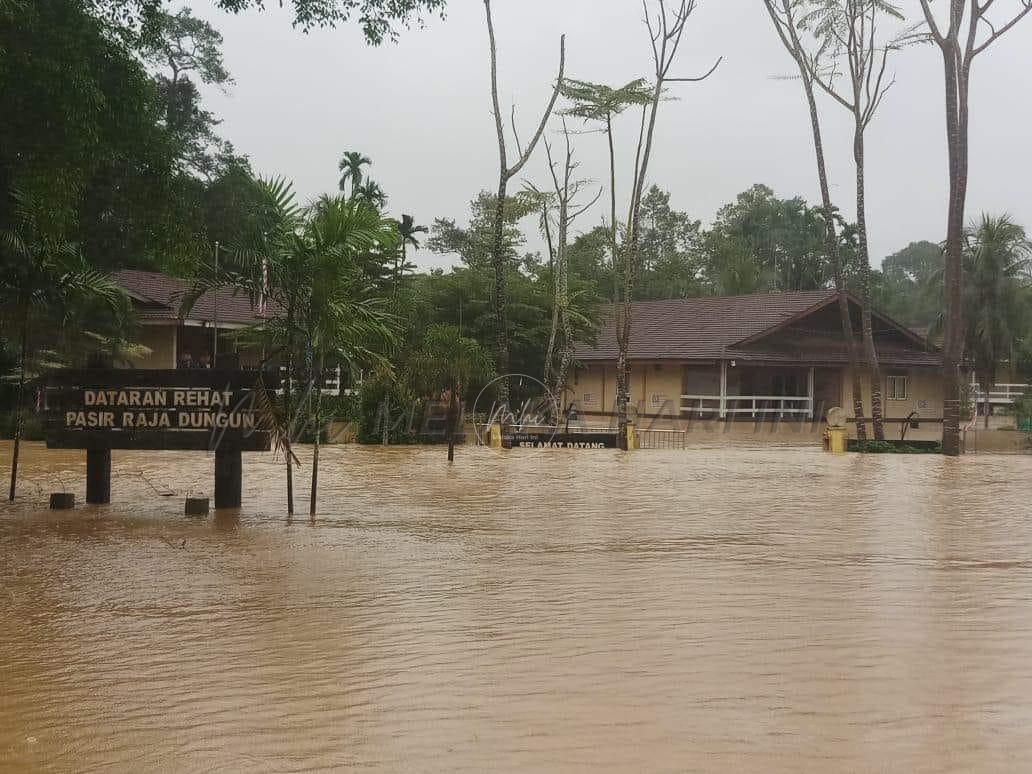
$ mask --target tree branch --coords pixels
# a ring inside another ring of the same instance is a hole
[[[539,125],[533,137],[523,153],[521,153],[519,161],[506,172],[508,178],[515,176],[527,163],[542,135],[545,129],[561,90],[565,73],[565,33],[560,40],[560,58],[556,82],[551,97],[542,117]]]
[[[671,82],[700,82],[705,80],[711,76],[717,70],[723,59],[723,56],[720,56],[712,67],[704,74],[700,76],[690,77],[665,77],[664,80]]]

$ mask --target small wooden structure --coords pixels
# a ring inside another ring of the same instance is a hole
[[[85,449],[87,460],[86,502],[101,505],[111,501],[111,450],[116,449],[153,450],[190,450],[214,452],[215,464],[214,507],[218,508],[241,506],[242,471],[242,451],[269,451],[271,444],[270,434],[262,429],[254,408],[255,388],[261,378],[269,390],[278,386],[278,375],[244,370],[212,369],[134,370],[112,369],[66,369],[52,372],[44,378],[45,428],[48,448]]]

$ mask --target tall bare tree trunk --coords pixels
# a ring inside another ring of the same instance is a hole
[[[944,454],[957,457],[961,452],[960,413],[962,383],[960,369],[963,355],[962,270],[963,232],[968,179],[969,143],[969,86],[972,61],[1032,12],[1032,2],[1024,1],[1011,8],[1008,15],[991,22],[988,16],[994,0],[949,0],[948,25],[944,27],[933,12],[931,0],[919,0],[931,40],[939,47],[943,56],[949,181],[948,219],[944,253],[944,313],[943,382],[944,400],[942,445]],[[985,33],[984,39],[979,40],[980,33]],[[963,30],[966,15],[967,31]]]
[[[767,0],[766,6],[782,42],[796,63],[799,70],[809,111],[825,225],[825,249],[831,263],[840,317],[841,331],[846,349],[850,376],[851,395],[858,439],[863,446],[867,439],[860,370],[849,300],[846,291],[841,252],[835,225],[835,209],[831,199],[820,117],[813,86],[813,80],[804,58],[805,54],[793,15],[792,0],[781,0],[784,19],[780,18],[773,4],[777,0]]]
[[[962,71],[955,58],[946,55],[944,50],[945,68],[947,128],[950,185],[948,211],[947,235],[944,253],[944,307],[943,387],[944,393],[943,426],[943,453],[950,456],[958,456],[961,451],[960,417],[961,397],[961,367],[963,352],[962,271],[963,233],[968,175],[968,83],[970,60]]]
[[[871,277],[866,218],[865,182],[864,128],[861,118],[857,114],[854,141],[854,157],[856,173],[856,200],[858,235],[858,246],[861,280],[862,334],[870,384],[873,434],[876,441],[885,441],[882,404],[882,380],[880,366],[874,340],[871,307]]]
[[[497,399],[503,410],[504,414],[508,414],[510,402],[509,366],[510,358],[507,310],[507,257],[504,242],[504,211],[508,178],[503,174],[498,188],[493,227],[492,244],[492,261],[494,274],[492,290],[492,299],[495,321],[495,336],[496,366],[501,377],[497,382]]]
[[[493,301],[495,322],[496,368],[501,377],[497,380],[498,402],[502,409],[503,425],[508,424],[510,409],[510,389],[509,376],[510,353],[507,311],[507,291],[506,287],[507,257],[504,241],[504,212],[508,181],[518,174],[527,163],[541,137],[561,90],[565,69],[565,35],[560,39],[560,59],[557,78],[552,94],[535,134],[525,148],[520,146],[519,137],[515,137],[519,156],[514,165],[509,166],[504,127],[500,106],[497,73],[497,48],[490,0],[484,0],[489,39],[491,93],[499,155],[499,182],[493,227],[491,258],[494,272]],[[515,120],[512,129],[515,133]]]
[[[560,351],[560,358],[556,383],[556,392],[561,409],[565,398],[573,355],[573,344],[574,336],[569,311],[569,279],[568,264],[564,249],[564,254],[561,269],[561,288],[560,295],[562,300],[561,319],[563,338],[563,345]]]
[[[660,0],[657,14],[652,15],[646,2],[644,21],[649,34],[655,71],[652,99],[645,109],[636,152],[631,200],[628,212],[626,248],[622,257],[624,282],[622,293],[622,320],[619,312],[617,321],[618,357],[618,442],[621,449],[627,449],[628,410],[629,396],[630,337],[632,328],[632,301],[639,257],[641,203],[652,154],[659,108],[664,98],[667,85],[673,83],[695,83],[705,80],[717,70],[722,58],[703,76],[677,77],[669,74],[677,54],[687,22],[696,7],[695,2],[684,2],[670,9]]]
[[[559,328],[559,280],[556,268],[556,253],[551,233],[549,206],[547,200],[542,196],[542,223],[545,234],[549,260],[549,267],[552,275],[553,285],[553,304],[550,327],[550,331],[543,368],[543,381],[546,387],[551,384],[555,350]]]

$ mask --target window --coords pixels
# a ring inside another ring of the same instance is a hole
[[[887,400],[903,401],[908,399],[908,377],[904,374],[892,374],[887,377]]]

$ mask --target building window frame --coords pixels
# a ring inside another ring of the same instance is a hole
[[[910,399],[909,386],[909,375],[903,371],[899,373],[891,373],[886,378],[886,399],[892,401],[906,401]]]

